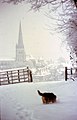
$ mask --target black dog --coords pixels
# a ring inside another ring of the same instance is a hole
[[[43,104],[48,104],[52,102],[52,103],[56,102],[56,95],[52,93],[45,93],[47,92],[43,93],[41,93],[38,89],[37,91],[40,96],[42,96],[42,100]]]

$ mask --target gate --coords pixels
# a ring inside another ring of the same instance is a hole
[[[27,82],[33,82],[32,75],[32,74],[31,70],[27,67],[27,68],[13,69],[8,70],[0,71],[0,85],[5,85],[18,83]]]
[[[77,76],[77,68],[69,68],[65,67],[65,81],[67,81],[67,79],[72,79],[74,81]]]

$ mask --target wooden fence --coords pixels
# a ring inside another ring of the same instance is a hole
[[[31,70],[27,67],[28,68],[14,69],[2,71],[0,71],[0,85],[5,85],[18,83],[25,82],[33,82],[32,75],[32,74]]]
[[[74,82],[75,78],[76,76],[77,78],[77,68],[69,68],[65,67],[65,81],[67,81],[67,79],[72,79]]]

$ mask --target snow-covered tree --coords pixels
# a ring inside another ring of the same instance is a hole
[[[43,6],[45,6],[49,4],[53,5],[54,6],[58,7],[64,4],[65,2],[67,5],[67,7],[69,2],[73,4],[77,7],[77,0],[3,0],[3,2],[11,3],[11,2],[15,4],[25,1],[28,3],[30,3],[33,9],[37,9]]]
[[[17,4],[22,2],[25,1],[25,3],[29,4],[28,3],[31,5],[31,9],[36,10],[38,10],[42,8],[40,7],[47,6],[48,4],[49,12],[48,17],[51,19],[54,19],[55,21],[56,24],[57,22],[58,27],[54,29],[56,29],[60,32],[63,32],[65,34],[66,38],[66,40],[70,48],[71,54],[73,54],[73,52],[76,56],[77,58],[77,0],[3,0],[4,4],[5,2],[10,3]],[[54,18],[52,16],[52,12],[54,12],[55,16]]]

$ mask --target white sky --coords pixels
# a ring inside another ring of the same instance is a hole
[[[61,40],[56,36],[58,35],[51,35],[49,30],[48,32],[47,28],[46,24],[48,24],[49,26],[50,21],[44,14],[45,10],[46,11],[48,10],[45,8],[39,12],[28,11],[30,7],[29,7],[28,3],[26,6],[23,1],[23,3],[18,5],[6,4],[1,4],[0,2],[0,59],[11,59],[15,58],[15,50],[16,44],[18,40],[19,24],[19,23],[21,19],[22,27],[23,38],[25,49],[26,54],[28,54],[32,55],[37,58],[39,57],[50,58],[57,58],[61,56],[61,54],[64,58],[66,55],[65,51],[63,52],[62,48],[60,48],[61,46]],[[52,29],[53,27],[53,21],[51,21],[52,25]],[[62,50],[62,54],[61,51],[61,49]]]

